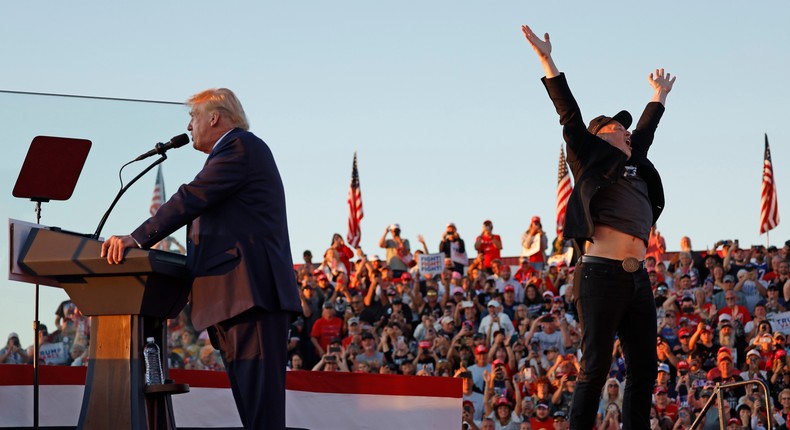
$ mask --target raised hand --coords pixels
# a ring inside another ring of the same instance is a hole
[[[665,72],[663,68],[660,69],[657,69],[649,75],[649,83],[655,89],[655,94],[652,100],[660,103],[665,104],[667,94],[670,92],[677,77]]]
[[[549,34],[545,33],[543,39],[539,38],[528,25],[522,25],[522,31],[527,40],[538,55],[546,76],[546,78],[552,78],[557,76],[560,74],[551,56],[552,46],[550,39]]]
[[[547,33],[544,34],[544,39],[540,39],[532,30],[528,25],[522,25],[522,31],[528,41],[538,55],[543,58],[550,56],[552,50],[552,46],[550,40],[549,34]]]
[[[649,81],[652,87],[657,90],[662,90],[666,92],[670,92],[674,83],[676,79],[676,75],[674,78],[670,73],[665,73],[664,68],[654,70],[656,72],[650,73],[649,77]]]

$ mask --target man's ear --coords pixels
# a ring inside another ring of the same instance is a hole
[[[211,113],[210,122],[210,126],[216,126],[219,122],[220,118],[220,114],[218,111],[214,111]]]

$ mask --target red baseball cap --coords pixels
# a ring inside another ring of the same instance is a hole
[[[475,349],[475,354],[484,354],[488,352],[488,350],[486,346],[484,345],[478,345]]]
[[[540,223],[541,221],[540,217],[538,216],[534,216],[531,218],[531,222],[534,223]]]
[[[730,354],[722,353],[717,356],[717,361],[720,362],[723,360],[728,360],[732,362],[733,360],[732,356]]]
[[[687,370],[689,369],[689,365],[687,361],[683,360],[682,360],[678,362],[677,368],[680,370]]]

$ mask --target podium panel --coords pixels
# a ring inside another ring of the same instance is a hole
[[[164,318],[174,318],[185,305],[188,297],[189,280],[185,256],[156,250],[129,249],[122,264],[112,265],[100,257],[101,242],[76,234],[42,228],[32,228],[19,252],[18,265],[26,273],[33,276],[52,278],[65,290],[85,315],[140,315]]]
[[[9,278],[26,282],[38,282],[63,288],[83,314],[92,316],[89,361],[84,395],[78,429],[175,429],[175,424],[169,395],[188,391],[188,386],[169,383],[151,387],[145,385],[143,352],[146,337],[153,337],[163,353],[163,377],[168,378],[167,357],[166,319],[176,317],[186,304],[191,283],[185,256],[156,250],[129,249],[122,264],[112,265],[100,257],[101,242],[84,235],[62,231],[58,229],[11,220],[9,224],[11,239]]]

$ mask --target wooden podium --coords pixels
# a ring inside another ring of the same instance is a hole
[[[101,243],[86,236],[10,219],[10,279],[59,287],[64,289],[83,314],[91,317],[90,354],[85,388],[78,429],[176,429],[170,395],[190,391],[187,384],[175,384],[168,380],[167,356],[166,319],[176,317],[187,302],[190,285],[185,256],[162,251],[129,249],[122,264],[112,266],[100,257]],[[166,384],[145,386],[143,351],[146,337],[154,337],[162,352],[162,366]]]

